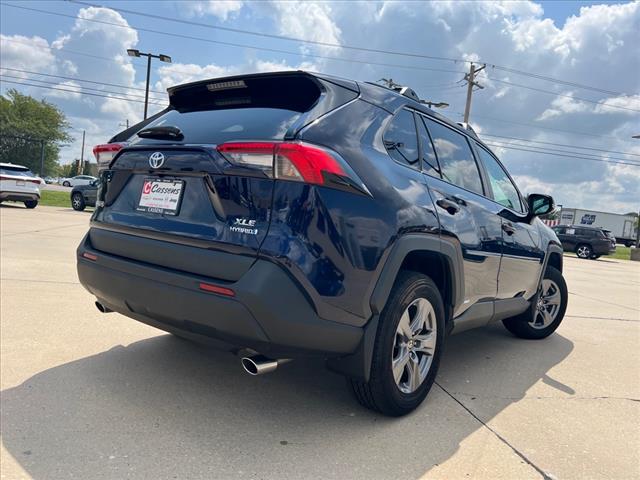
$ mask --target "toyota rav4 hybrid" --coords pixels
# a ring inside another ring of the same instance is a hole
[[[329,368],[346,376],[357,399],[365,406],[393,417],[410,412],[422,402],[434,382],[448,334],[500,321],[517,337],[539,340],[552,334],[562,321],[567,305],[567,288],[562,276],[562,247],[555,234],[537,218],[555,209],[551,197],[533,194],[524,199],[498,159],[473,133],[427,108],[409,88],[395,89],[302,72],[281,72],[201,81],[169,88],[170,107],[144,122],[126,130],[93,151],[113,157],[102,174],[97,203],[88,232],[76,252],[79,280],[96,298],[101,312],[114,311],[187,339],[203,341],[237,354],[248,373],[259,374],[273,370],[285,361],[303,357],[324,357]]]

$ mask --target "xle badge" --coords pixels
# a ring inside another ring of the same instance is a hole
[[[256,223],[256,220],[252,220],[243,218],[235,218],[233,225],[229,228],[233,232],[240,233],[252,235],[257,235],[258,231],[255,227]]]

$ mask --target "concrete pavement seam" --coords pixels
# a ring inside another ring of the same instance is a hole
[[[434,382],[439,388],[457,403],[483,426],[496,436],[499,440],[507,446],[519,457],[541,475],[544,480],[554,480],[554,477],[546,473],[526,456],[516,448],[497,432],[487,424],[453,395],[441,385],[437,382]]]
[[[21,232],[17,232],[7,233],[0,236],[5,237],[33,233],[37,233],[41,232],[61,229],[86,225],[86,223],[79,223],[77,224],[63,225],[50,228],[48,228],[37,230],[27,231]]]
[[[570,295],[573,295],[594,300],[610,305],[621,308],[623,308],[635,311],[640,311],[640,309],[635,308],[633,307],[629,307],[624,305],[620,305],[615,303],[609,302],[599,299],[591,297],[592,296],[578,294],[573,292],[569,292]]]
[[[74,285],[78,285],[81,283],[77,282],[62,281],[46,280],[25,279],[13,278],[0,278],[0,281],[14,281],[23,282],[44,283],[59,284]]]
[[[623,318],[603,317],[588,316],[574,315],[565,315],[565,317],[572,318],[592,319],[601,320],[621,321],[626,322],[640,322],[640,319],[627,319]]]

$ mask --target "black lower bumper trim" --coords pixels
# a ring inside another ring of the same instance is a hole
[[[269,356],[304,356],[308,355],[337,356],[352,353],[357,349],[364,329],[320,318],[297,285],[278,265],[259,259],[236,283],[220,282],[221,286],[232,289],[235,293],[234,298],[201,291],[198,286],[202,282],[214,283],[212,279],[176,271],[110,255],[94,249],[86,236],[77,251],[79,281],[106,306],[119,313],[168,331],[181,332],[218,340],[239,348],[250,348]],[[86,252],[95,255],[97,260],[90,260],[81,255]]]

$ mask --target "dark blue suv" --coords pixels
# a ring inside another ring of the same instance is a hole
[[[523,198],[503,166],[471,129],[458,126],[425,106],[409,88],[395,89],[303,72],[281,72],[207,80],[169,88],[170,107],[93,150],[107,160],[90,229],[77,251],[79,281],[97,298],[97,307],[104,312],[114,311],[185,338],[205,342],[238,354],[249,374],[267,373],[289,359],[311,356],[326,358],[328,367],[347,376],[360,403],[388,415],[404,415],[420,404],[433,384],[447,335],[500,320],[518,337],[537,339],[549,336],[561,323],[567,304],[567,288],[562,276],[562,248],[555,234],[536,217],[554,210],[553,199],[542,194]]]

